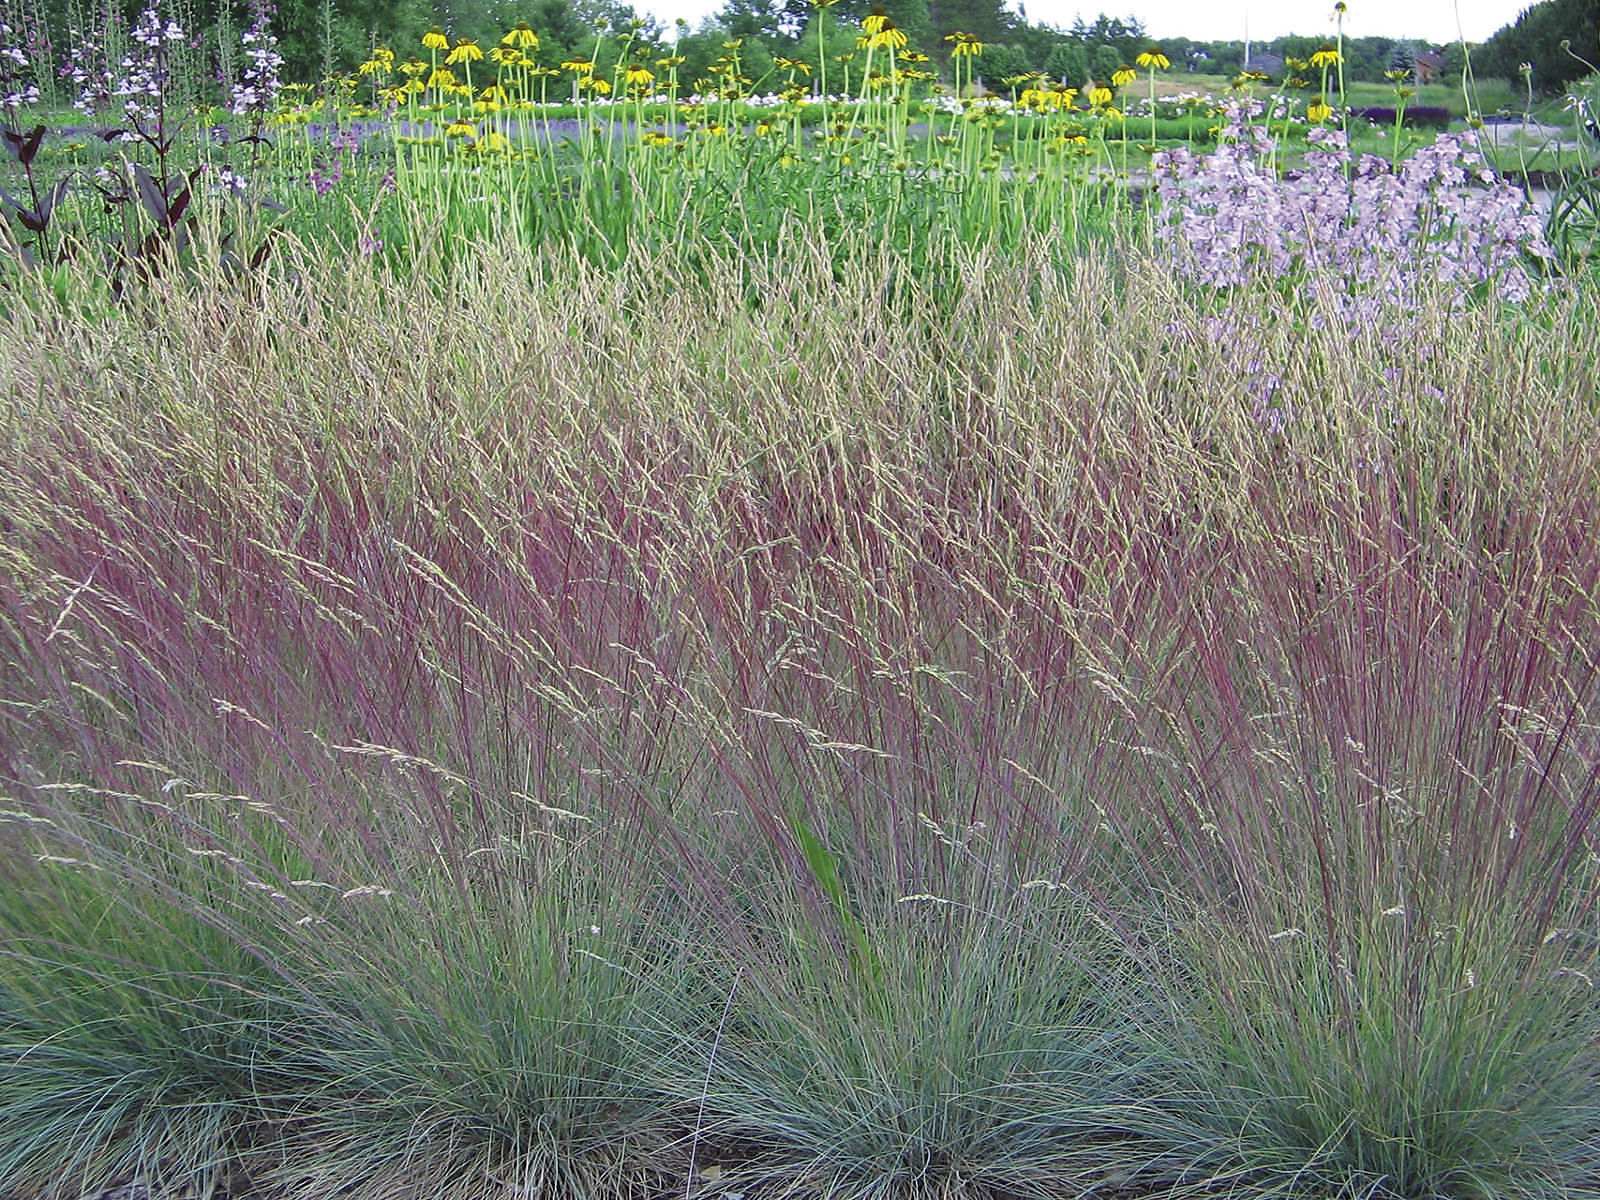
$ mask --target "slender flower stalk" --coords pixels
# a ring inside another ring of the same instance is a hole
[[[1164,70],[1170,68],[1171,62],[1159,47],[1151,47],[1138,56],[1136,61],[1137,65],[1147,69],[1149,73],[1149,93],[1148,97],[1151,109],[1151,143],[1153,147],[1156,142],[1156,96],[1155,73],[1158,69]]]

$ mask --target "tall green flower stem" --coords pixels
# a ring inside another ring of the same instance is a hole
[[[1151,47],[1137,57],[1136,64],[1148,70],[1151,129],[1151,139],[1152,146],[1157,141],[1156,126],[1157,121],[1155,75],[1156,70],[1170,68],[1171,62],[1158,47]]]
[[[1336,27],[1336,57],[1335,64],[1337,72],[1338,92],[1340,100],[1340,112],[1341,126],[1348,142],[1349,128],[1349,104],[1345,86],[1342,22],[1347,9],[1346,0],[1337,0],[1334,8]]]
[[[827,54],[826,31],[828,11],[839,0],[809,0],[815,12],[815,25],[817,36],[818,74],[818,85],[823,116],[823,129],[828,127],[830,102],[827,77]]]

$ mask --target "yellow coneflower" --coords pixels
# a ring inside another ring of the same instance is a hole
[[[1342,54],[1330,43],[1325,43],[1311,55],[1310,66],[1318,69],[1336,66],[1343,61]]]
[[[883,30],[888,22],[887,12],[882,3],[874,4],[867,17],[862,20],[862,30],[868,37],[875,36]]]
[[[630,87],[646,87],[654,81],[655,77],[652,72],[639,63],[631,63],[624,73],[624,83]]]
[[[561,63],[561,70],[571,71],[583,78],[589,77],[594,72],[594,65],[593,61],[582,59],[573,59]]]
[[[897,50],[906,46],[908,40],[905,33],[886,18],[882,28],[870,37],[868,44],[869,48],[884,48]]]
[[[1043,88],[1031,87],[1020,93],[1019,104],[1038,112],[1057,111],[1072,108],[1071,102],[1076,95],[1076,89],[1053,86]]]
[[[489,57],[496,64],[503,67],[528,66],[528,60],[520,49],[503,43],[490,50]]]
[[[521,22],[516,25],[502,37],[501,42],[503,46],[512,47],[523,50],[538,49],[540,42],[538,36],[527,22]]]
[[[444,50],[449,48],[449,40],[440,26],[433,26],[422,36],[422,45],[426,48],[432,50]]]
[[[446,90],[454,87],[457,82],[453,73],[447,68],[438,68],[430,73],[426,86],[429,89],[441,89]]]
[[[1102,108],[1111,104],[1114,96],[1110,88],[1096,85],[1089,93],[1088,98],[1090,104],[1096,108]]]
[[[415,57],[409,57],[399,68],[400,72],[409,79],[414,79],[428,71],[428,64]]]
[[[809,77],[811,73],[810,64],[802,60],[784,57],[776,57],[773,62],[778,69],[793,73],[798,71]]]
[[[594,75],[590,75],[580,79],[579,86],[600,96],[608,95],[613,91],[612,86],[609,81]]]
[[[368,60],[360,64],[357,72],[362,75],[379,74],[386,75],[393,71],[395,58],[393,51],[384,46],[378,46],[373,49]]]
[[[961,31],[957,31],[943,39],[952,43],[951,53],[953,57],[973,57],[983,55],[984,43],[975,35]]]
[[[644,134],[641,140],[646,147],[663,148],[673,145],[675,140],[672,136],[661,131],[649,131]]]
[[[474,125],[462,118],[456,117],[445,128],[444,132],[447,137],[455,138],[466,137],[473,137],[475,133]]]
[[[1137,80],[1137,72],[1131,67],[1124,64],[1111,75],[1111,85],[1115,88],[1121,88]]]
[[[452,65],[483,60],[484,53],[474,40],[463,37],[458,39],[455,45],[445,61]]]
[[[1313,123],[1320,124],[1333,116],[1333,109],[1327,104],[1322,96],[1317,96],[1307,110],[1307,119]]]

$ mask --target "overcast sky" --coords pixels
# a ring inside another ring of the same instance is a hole
[[[1113,16],[1138,18],[1153,38],[1184,36],[1202,40],[1244,39],[1268,39],[1285,34],[1332,34],[1332,0],[1308,0],[1304,3],[1246,0],[1092,0],[1030,0],[1025,9],[1029,21],[1067,27],[1080,15],[1091,21],[1101,10]],[[1469,41],[1481,41],[1518,16],[1533,0],[1349,0],[1344,29],[1349,36],[1403,37],[1444,44],[1463,36]],[[637,9],[654,13],[668,24],[680,16],[694,23],[723,7],[722,0],[634,0]],[[885,0],[892,16],[895,0]]]

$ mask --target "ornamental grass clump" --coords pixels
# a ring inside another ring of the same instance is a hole
[[[1160,1011],[1159,996],[1092,897],[1047,877],[1025,879],[992,869],[1008,855],[985,820],[936,822],[919,812],[916,827],[897,834],[927,859],[918,878],[938,892],[887,887],[884,874],[861,869],[867,859],[851,844],[862,836],[833,815],[828,836],[793,823],[804,867],[796,872],[776,854],[757,885],[736,894],[741,916],[727,940],[692,965],[727,996],[723,1027],[703,1069],[665,1083],[693,1107],[703,1136],[695,1167],[733,1191],[774,1186],[789,1195],[881,1200],[959,1195],[1048,1197],[1105,1183],[1156,1185],[1180,1176],[1188,1164],[1182,1154],[1160,1154],[1146,1134],[1163,1116],[1148,1102],[1150,1066],[1141,1023]]]
[[[291,1035],[303,1010],[274,968],[237,939],[238,926],[219,925],[220,912],[203,915],[207,863],[177,863],[178,872],[162,880],[148,844],[135,860],[117,859],[108,845],[118,839],[109,829],[82,839],[54,826],[41,838],[40,816],[12,809],[0,814],[0,905],[4,906],[0,967],[0,1177],[9,1191],[34,1196],[65,1188],[93,1195],[119,1180],[140,1179],[156,1190],[216,1190],[237,1177],[282,1094],[305,1083],[280,1070],[284,1056],[265,1051]],[[84,808],[125,809],[131,805],[121,796],[82,795]]]
[[[1249,123],[1248,113],[1235,108],[1223,146],[1202,157],[1182,145],[1153,158],[1159,207],[1154,233],[1182,275],[1210,287],[1228,287],[1269,279],[1297,280],[1306,303],[1327,312],[1370,321],[1386,308],[1416,306],[1426,291],[1439,287],[1452,303],[1476,293],[1491,293],[1511,302],[1529,298],[1553,255],[1523,191],[1491,172],[1472,145],[1472,134],[1439,136],[1397,166],[1372,154],[1354,158],[1339,130],[1311,129],[1304,171],[1281,176],[1267,165],[1275,145],[1263,126]]]
[[[1155,861],[1182,862],[1182,890],[1197,906],[1172,922],[1195,1002],[1173,1028],[1188,1030],[1159,1058],[1184,1065],[1169,1082],[1215,1152],[1240,1138],[1213,1169],[1237,1169],[1257,1189],[1359,1195],[1564,1195],[1586,1184],[1597,1060],[1583,1042],[1595,1029],[1591,928],[1592,830],[1600,797],[1600,756],[1592,736],[1594,666],[1579,636],[1600,581],[1590,554],[1575,547],[1595,494],[1523,507],[1506,486],[1521,465],[1484,463],[1470,483],[1460,464],[1410,504],[1401,499],[1418,484],[1414,409],[1380,474],[1352,463],[1354,490],[1323,502],[1323,523],[1296,516],[1299,500],[1256,493],[1249,512],[1281,532],[1258,544],[1252,564],[1201,552],[1216,590],[1174,604],[1150,648],[1108,670],[1125,708],[1108,735],[1153,763],[1142,815],[1171,849]]]
[[[1590,648],[1600,637],[1593,294],[1536,291],[1517,309],[1425,293],[1403,323],[1319,326],[1246,279],[1215,315],[1161,257],[1023,238],[1019,255],[943,234],[918,250],[821,224],[789,226],[771,257],[705,244],[629,259],[601,278],[576,247],[473,246],[401,283],[378,255],[328,271],[322,249],[288,240],[257,277],[200,289],[154,279],[161,304],[93,305],[66,321],[52,291],[6,308],[0,419],[0,872],[0,1185],[36,1195],[58,1178],[89,1191],[142,1176],[304,1200],[583,1194],[610,1200],[725,1190],[877,1200],[1232,1191],[1294,1196],[1595,1195],[1594,827],[1600,757]]]

